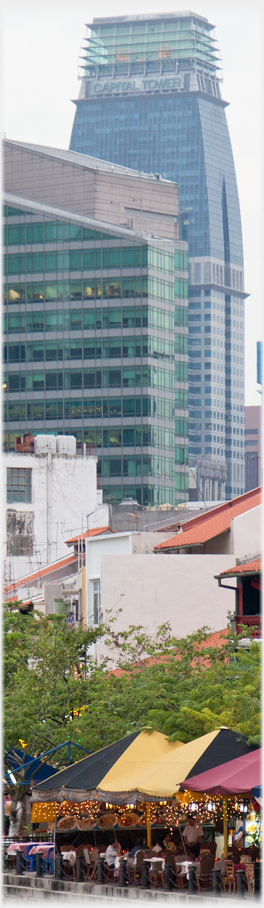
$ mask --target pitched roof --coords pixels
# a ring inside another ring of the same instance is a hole
[[[236,517],[261,504],[261,489],[258,488],[230,501],[224,503],[211,511],[202,514],[183,524],[180,531],[173,537],[154,547],[154,552],[166,552],[193,546],[201,546],[207,541],[221,534],[229,531],[231,526],[231,520]]]
[[[259,556],[257,559],[239,564],[220,573],[217,577],[234,576],[243,574],[244,575],[256,573],[260,573],[262,566],[262,560]]]
[[[77,554],[71,554],[62,558],[51,564],[49,564],[39,568],[28,575],[24,576],[4,587],[4,600],[6,601],[8,593],[13,593],[21,587],[33,582],[41,580],[50,574],[57,571],[68,567],[69,565],[77,563]]]
[[[66,545],[71,545],[78,542],[78,540],[85,539],[89,537],[93,537],[101,535],[105,533],[116,533],[108,525],[103,527],[98,527],[91,529],[85,531],[85,532],[81,533],[70,539],[66,540]]]

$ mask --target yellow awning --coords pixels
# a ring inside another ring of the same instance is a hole
[[[179,789],[181,783],[188,776],[199,759],[218,734],[220,729],[217,729],[185,745],[180,742],[169,743],[165,737],[156,732],[149,736],[143,732],[138,737],[130,746],[127,752],[123,754],[97,786],[99,790],[116,793],[135,789],[150,796],[167,799],[172,797]]]

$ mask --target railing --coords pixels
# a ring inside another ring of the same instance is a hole
[[[159,889],[167,891],[178,891],[185,894],[200,895],[204,890],[211,891],[218,897],[226,893],[226,888],[230,889],[228,877],[215,867],[209,875],[197,878],[195,868],[191,865],[186,875],[180,874],[170,866],[165,864],[164,871],[156,872],[154,880],[146,861],[142,866],[138,881],[133,883],[143,889]],[[74,883],[89,881],[99,885],[111,883],[123,888],[129,884],[126,870],[125,861],[121,859],[118,872],[111,872],[106,867],[102,858],[97,861],[92,874],[88,872],[91,868],[86,863],[81,856],[76,856],[76,866],[67,868],[60,854],[49,860],[43,860],[42,854],[37,854],[34,865],[35,877],[41,877],[47,873],[52,875],[58,880],[70,880]],[[249,888],[244,869],[235,871],[233,891],[238,898],[249,892]],[[19,877],[29,870],[29,859],[24,856],[22,852],[17,852],[13,872]],[[255,863],[254,884],[255,893],[260,893],[260,882],[259,865]],[[7,866],[4,861],[4,871],[9,872]]]
[[[250,630],[250,635],[253,639],[257,639],[261,638],[261,619],[260,615],[246,616],[248,615],[235,615],[236,629],[236,634],[239,634],[247,628]]]

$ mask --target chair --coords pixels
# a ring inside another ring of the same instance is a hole
[[[54,872],[54,848],[52,845],[47,852],[47,857],[43,859],[43,871],[49,872],[51,874],[55,873]]]
[[[226,860],[225,863],[225,870],[223,880],[223,887],[225,891],[226,883],[228,883],[228,889],[230,893],[232,886],[233,890],[234,893],[236,886],[235,871],[235,867],[234,862],[230,860]]]
[[[255,870],[254,865],[253,863],[245,862],[245,877],[247,884],[248,892],[252,895],[254,895],[255,889]]]
[[[211,889],[213,881],[212,872],[214,865],[214,856],[208,851],[201,854],[200,859],[200,868],[196,878],[197,880],[197,886],[199,893],[203,889]]]
[[[92,861],[91,860],[91,856],[89,850],[85,845],[83,848],[83,857],[85,864],[86,874],[85,879],[89,879],[91,880],[96,878],[97,870],[96,860]]]
[[[135,854],[134,858],[128,858],[126,867],[128,883],[137,884],[140,880],[142,868],[142,864],[145,854],[145,850],[139,849]]]
[[[27,865],[27,869],[30,871],[35,871],[36,869],[36,854],[30,854],[31,851],[33,846],[33,842],[32,844],[28,846],[26,853],[24,857],[25,864]]]
[[[164,888],[164,864],[162,859],[156,859],[155,864],[151,864],[149,872],[149,877],[151,885],[152,885],[157,889],[161,884]]]
[[[215,859],[216,854],[217,846],[217,845],[215,841],[211,841],[208,845],[209,848],[211,853]]]
[[[71,875],[75,880],[75,868],[74,863],[66,858],[63,858],[63,869],[66,877],[69,878]],[[60,849],[61,852],[70,852],[74,850],[72,846],[70,845],[63,845]]]
[[[115,867],[109,867],[109,866],[105,860],[103,866],[105,879],[109,881],[114,879],[117,878],[117,872]]]

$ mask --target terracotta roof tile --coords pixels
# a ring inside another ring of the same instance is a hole
[[[239,574],[254,573],[260,573],[262,566],[262,561],[261,557],[256,559],[248,562],[244,562],[243,564],[238,564],[234,567],[228,569],[220,574],[219,577],[222,577],[230,575],[235,576]]]
[[[28,575],[24,576],[18,580],[17,580],[4,587],[4,599],[6,600],[8,593],[14,591],[27,584],[31,583],[35,580],[39,580],[48,575],[69,565],[77,562],[77,554],[70,554],[65,557],[60,559],[53,563],[40,568]]]
[[[164,552],[182,548],[202,545],[207,541],[221,534],[229,531],[231,526],[231,520],[235,517],[240,515],[257,506],[261,503],[261,490],[258,488],[239,497],[230,501],[224,503],[213,510],[202,514],[183,524],[179,533],[171,538],[156,546],[154,552]]]
[[[71,545],[75,543],[79,540],[84,539],[83,540],[89,537],[93,537],[107,533],[112,533],[116,532],[108,526],[99,527],[87,530],[85,532],[81,533],[70,539],[66,540],[66,545]]]
[[[200,647],[200,651],[207,647],[216,648],[223,646],[230,630],[227,628],[208,634],[206,640],[201,642]],[[147,668],[168,661],[169,656],[164,655],[154,657],[149,657],[139,663],[135,663],[132,667],[139,670],[143,667]],[[116,669],[110,670],[109,675],[113,675],[117,677],[121,676],[127,673],[127,669],[118,668]],[[208,661],[207,657],[199,661],[207,666]],[[175,654],[175,660],[180,658],[179,654]],[[195,660],[192,663],[193,666],[195,664]],[[129,670],[131,670],[131,665]]]

